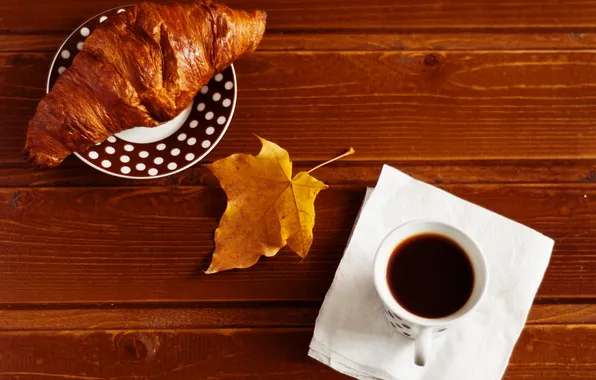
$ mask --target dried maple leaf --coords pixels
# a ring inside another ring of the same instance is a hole
[[[312,243],[315,216],[314,201],[320,191],[328,187],[305,171],[301,172],[292,178],[292,164],[288,152],[270,141],[260,138],[262,149],[257,156],[246,154],[235,154],[207,165],[218,179],[228,198],[227,207],[215,232],[215,248],[211,264],[206,273],[211,273],[236,268],[246,268],[255,264],[261,255],[272,257],[286,244],[301,257],[306,257]],[[337,158],[354,153],[351,148],[349,152]]]

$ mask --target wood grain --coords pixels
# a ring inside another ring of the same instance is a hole
[[[506,373],[505,380],[596,379],[596,216],[593,202],[596,198],[596,84],[596,1],[400,0],[228,0],[230,6],[268,10],[268,30],[258,52],[237,63],[239,102],[231,128],[208,161],[239,152],[257,152],[256,132],[288,149],[298,170],[307,170],[353,145],[358,154],[315,173],[332,187],[318,198],[315,245],[305,262],[286,250],[248,270],[204,276],[213,246],[212,235],[225,206],[225,196],[212,175],[201,165],[166,179],[139,182],[107,177],[71,157],[58,170],[36,171],[20,160],[27,123],[44,93],[47,70],[57,48],[77,25],[99,12],[122,4],[121,0],[65,0],[29,2],[6,0],[0,2],[0,301],[0,379],[210,378],[225,379],[340,379],[344,377],[305,357],[315,318],[339,262],[366,187],[373,186],[384,162],[423,180],[534,228],[556,239],[555,252]]]
[[[534,304],[530,312],[527,322],[527,324],[596,324],[596,305],[593,303],[587,303],[583,304]]]
[[[93,304],[79,305],[90,307],[82,309],[76,308],[53,308],[42,305],[32,305],[33,309],[8,309],[0,310],[0,331],[51,331],[74,330],[97,330],[114,329],[127,330],[203,329],[277,327],[313,327],[322,302],[299,303],[295,302],[243,302],[241,303],[223,303],[210,305],[205,303],[180,303],[176,304],[150,303],[135,305],[118,303],[114,304],[104,304],[102,309]],[[545,304],[539,303],[532,306],[527,325],[562,324],[596,324],[596,305],[590,303],[570,304]]]
[[[341,377],[306,356],[311,333],[310,329],[224,329],[220,330],[122,331],[81,331],[9,333],[0,333],[0,377],[11,379],[20,376],[30,379],[52,378],[101,379],[136,378],[169,379],[244,379],[258,377],[263,379],[284,378],[302,379],[313,378],[324,379]]]
[[[127,308],[119,304],[112,304],[105,308],[76,309],[78,308],[54,309],[45,308],[39,309],[10,309],[0,310],[0,331],[98,330],[113,329],[133,330],[142,329],[156,329],[154,330],[200,328],[204,329],[274,327],[313,327],[317,316],[320,304],[299,307],[299,303],[250,303],[230,303],[207,306],[200,304],[146,304],[139,308]],[[565,309],[563,318],[571,322],[574,318],[569,316],[582,314],[582,310]],[[547,315],[554,317],[562,313],[545,311]]]
[[[352,145],[358,153],[357,160],[377,161],[400,160],[526,159],[591,159],[596,158],[596,131],[594,127],[596,87],[591,80],[596,75],[593,52],[486,52],[260,52],[238,63],[239,101],[234,119],[226,136],[209,159],[216,159],[240,151],[254,143],[254,134],[273,140],[290,151],[296,160],[322,161]],[[20,156],[27,123],[43,93],[46,71],[52,55],[44,53],[9,53],[0,55],[1,94],[5,99],[1,104],[0,163],[22,163]]]
[[[587,184],[596,182],[596,160],[586,160],[578,159],[568,160],[498,160],[450,161],[390,161],[382,162],[354,161],[341,161],[317,170],[316,177],[330,185],[374,186],[384,164],[392,166],[418,179],[435,185],[448,184],[568,184],[576,183]],[[167,178],[139,181],[112,177],[89,167],[75,157],[71,157],[56,170],[37,170],[25,163],[10,165],[0,165],[0,184],[5,187],[95,186],[203,186],[218,187],[218,181],[203,164],[212,161],[208,159],[192,168]],[[307,171],[318,165],[321,161],[295,161],[294,172]],[[252,145],[246,146],[244,152],[257,154],[259,142],[255,139]]]
[[[259,51],[410,51],[421,51],[435,50],[439,51],[462,50],[521,50],[525,51],[536,50],[577,50],[594,49],[596,45],[596,34],[587,31],[579,32],[531,32],[527,31],[515,32],[497,31],[493,32],[485,30],[480,33],[474,33],[454,31],[443,32],[421,31],[410,33],[402,31],[363,33],[343,33],[339,32],[319,33],[302,32],[298,33],[285,33],[273,32],[267,33],[259,46]],[[2,40],[0,35],[0,52],[2,48]],[[44,36],[35,36],[40,39]],[[56,50],[55,46],[50,51]]]
[[[595,339],[596,325],[585,325],[579,326],[569,325],[567,326],[533,326],[525,328],[516,346],[512,356],[504,379],[533,379],[554,380],[575,378],[582,379],[594,378],[596,374],[596,365],[593,341]]]
[[[127,330],[39,332],[0,332],[0,377],[8,379],[22,378],[33,379],[61,378],[68,379],[114,379],[134,377],[164,379],[214,378],[221,379],[248,379],[256,376],[260,379],[341,379],[345,378],[306,356],[312,328],[256,329],[171,330]],[[579,378],[586,379],[596,377],[596,347],[592,344],[596,337],[595,325],[568,326],[538,325],[525,328],[514,351],[505,379],[512,380],[533,378],[547,380]],[[552,347],[565,347],[556,351]]]
[[[246,271],[227,272],[210,276],[201,273],[208,265],[213,247],[212,236],[225,207],[225,196],[221,190],[203,187],[79,188],[0,189],[1,240],[0,245],[0,299],[2,304],[113,302],[142,302],[300,300],[321,301],[330,284],[346,243],[364,193],[364,187],[340,186],[324,191],[318,200],[314,244],[308,258],[302,262],[294,254],[283,252]],[[534,228],[556,240],[556,248],[538,296],[554,298],[583,298],[596,296],[596,262],[593,249],[596,224],[592,204],[596,196],[596,186],[592,185],[444,185],[444,189]]]
[[[593,28],[596,17],[596,4],[591,0],[560,1],[556,0],[533,1],[505,0],[497,2],[481,0],[427,0],[415,2],[404,0],[372,0],[365,3],[358,0],[331,0],[323,2],[308,0],[225,0],[226,5],[247,9],[259,8],[268,12],[268,29],[286,31],[299,30],[316,30],[322,32],[329,30],[393,30],[416,29],[478,30],[511,28],[532,30],[558,28],[568,30]],[[57,3],[44,1],[33,4],[16,0],[5,0],[0,5],[0,12],[3,16],[2,31],[25,32],[70,31],[87,19],[110,8],[122,6],[122,0],[93,0],[82,2],[63,0]]]
[[[258,48],[259,51],[399,51],[436,50],[440,51],[461,50],[521,50],[525,51],[536,50],[593,50],[596,46],[596,33],[584,31],[580,32],[495,32],[485,31],[481,33],[457,32],[419,32],[409,33],[401,31],[379,33],[352,33],[330,32],[326,33],[306,32],[291,33],[274,31],[266,33]],[[49,34],[0,34],[0,52],[44,52],[55,53],[71,32],[58,32]]]

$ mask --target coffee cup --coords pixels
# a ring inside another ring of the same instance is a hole
[[[488,280],[488,273],[485,259],[477,244],[463,231],[449,224],[432,220],[416,220],[401,225],[389,233],[379,246],[374,260],[373,275],[376,290],[384,306],[386,318],[398,333],[415,341],[414,363],[420,366],[425,366],[431,353],[433,337],[449,333],[449,327],[459,322],[476,308],[486,291]]]

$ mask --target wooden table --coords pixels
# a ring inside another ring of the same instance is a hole
[[[259,146],[253,132],[276,142],[289,151],[299,169],[311,167],[353,146],[358,154],[317,171],[317,176],[331,186],[318,197],[314,245],[306,261],[286,251],[247,270],[204,276],[213,248],[212,236],[227,201],[215,178],[201,165],[169,178],[150,181],[123,180],[102,174],[72,157],[56,170],[35,171],[20,159],[27,123],[44,92],[47,70],[58,45],[78,24],[97,13],[122,4],[123,0],[56,0],[32,1],[2,0],[0,8],[0,378],[57,379],[149,378],[154,379],[260,378],[333,379],[343,377],[305,356],[316,316],[337,266],[367,186],[373,186],[383,163],[389,163],[413,176],[537,229],[556,240],[555,251],[524,330],[512,356],[505,379],[596,379],[596,70],[596,1],[563,2],[556,0],[417,0],[229,0],[231,6],[268,10],[268,31],[257,53],[238,62],[239,102],[231,128],[208,159],[215,160],[236,152],[257,153]]]

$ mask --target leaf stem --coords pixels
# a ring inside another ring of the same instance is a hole
[[[313,168],[307,172],[309,174],[314,171],[326,165],[351,155],[355,153],[355,150],[351,147],[350,146],[349,150],[344,153],[317,166]]]

